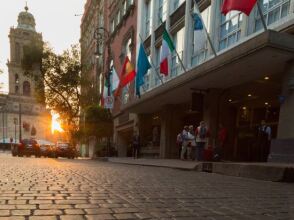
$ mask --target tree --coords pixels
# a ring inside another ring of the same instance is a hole
[[[87,107],[85,111],[85,125],[82,131],[82,135],[88,137],[92,136],[96,137],[96,140],[103,138],[107,138],[106,147],[106,151],[105,155],[110,156],[109,154],[111,149],[110,146],[110,139],[113,133],[113,125],[112,116],[109,110],[108,110],[96,105],[92,105],[88,107]]]
[[[22,62],[22,66],[24,69],[26,75],[34,79],[36,86],[36,96],[38,101],[43,102],[52,110],[60,115],[62,122],[70,132],[77,129],[80,110],[80,89],[82,81],[81,76],[80,49],[78,45],[72,45],[70,49],[65,51],[60,55],[55,54],[52,49],[48,45],[44,45],[37,42],[33,42],[25,47],[24,48],[24,54]]]
[[[110,111],[99,106],[93,105],[86,108],[85,122],[85,126],[84,133],[88,136],[95,136],[96,138],[111,137],[112,135],[113,129],[112,116],[110,112]]]

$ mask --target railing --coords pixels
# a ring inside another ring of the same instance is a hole
[[[274,23],[282,18],[286,17],[289,13],[290,9],[290,0],[280,0],[278,1],[268,1],[270,2],[264,4],[262,3],[261,2],[262,8],[262,9],[265,21],[267,25],[270,25]],[[256,10],[255,22],[255,26],[254,30],[257,31],[263,28],[261,20],[259,13],[258,14]]]

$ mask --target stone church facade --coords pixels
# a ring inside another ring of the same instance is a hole
[[[23,50],[24,46],[32,42],[43,43],[42,34],[37,32],[35,28],[35,20],[32,14],[28,12],[28,7],[25,7],[25,11],[19,13],[17,27],[12,27],[9,34],[10,44],[10,58],[7,63],[9,76],[9,91],[8,95],[0,95],[0,113],[1,111],[0,119],[0,137],[1,143],[6,143],[11,141],[18,143],[20,139],[31,138],[46,140],[50,140],[51,132],[51,115],[46,108],[45,104],[38,103],[35,98],[35,88],[34,81],[28,77],[24,75],[24,71],[21,66],[21,62],[23,55]]]

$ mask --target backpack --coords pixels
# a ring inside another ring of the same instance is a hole
[[[206,137],[206,135],[207,131],[205,127],[203,128],[200,127],[199,130],[199,135],[200,139],[205,139]]]

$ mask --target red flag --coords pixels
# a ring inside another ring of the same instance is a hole
[[[244,13],[245,13],[248,17],[253,8],[256,3],[257,0],[224,0],[221,10],[221,11],[225,16],[229,11],[234,10],[240,11]]]
[[[135,69],[134,68],[127,55],[126,57],[120,76],[120,80],[118,88],[115,93],[115,97],[116,96],[120,93],[121,88],[122,88],[132,81],[133,81],[136,75]]]

